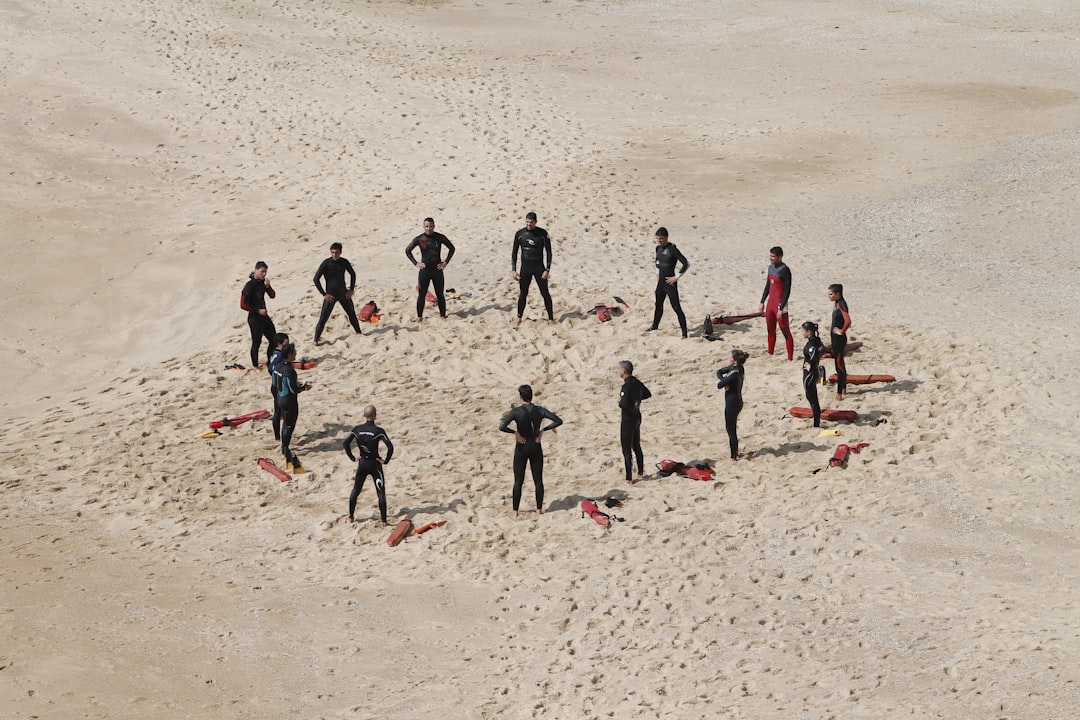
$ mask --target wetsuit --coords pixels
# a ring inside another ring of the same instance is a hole
[[[273,403],[273,409],[272,424],[276,441],[281,439],[280,431],[282,413],[278,395],[278,376],[274,373],[285,360],[280,350],[275,350],[270,357],[267,367],[271,377],[271,392]]]
[[[837,395],[843,395],[846,391],[847,380],[846,361],[844,355],[847,343],[847,331],[851,325],[851,320],[846,300],[840,298],[835,303],[832,315],[830,336],[831,335],[832,350],[837,378]]]
[[[818,397],[817,386],[819,378],[819,364],[824,353],[824,346],[819,336],[815,334],[809,337],[803,351],[803,358],[804,362],[802,380],[806,397],[813,413],[813,427],[820,427],[821,408]]]
[[[717,371],[717,376],[720,381],[716,387],[725,389],[725,426],[729,440],[730,457],[737,460],[739,445],[737,431],[737,419],[743,407],[742,389],[744,378],[744,369],[742,365],[735,364]]]
[[[406,248],[405,253],[414,266],[418,262],[413,256],[413,248],[420,248],[420,261],[426,266],[419,270],[418,277],[417,318],[422,318],[429,286],[433,285],[441,318],[446,316],[446,303],[444,293],[445,280],[443,270],[437,266],[443,263],[449,263],[455,252],[455,247],[448,238],[440,233],[434,232],[430,235],[423,233],[415,237]],[[441,257],[442,248],[444,244],[449,251],[444,261]]]
[[[387,524],[387,506],[383,465],[389,462],[395,450],[392,443],[383,429],[369,421],[354,428],[343,442],[344,449],[350,460],[358,462],[351,449],[352,442],[356,442],[359,458],[354,480],[354,485],[349,501],[349,520],[353,520],[357,499],[368,476],[373,478],[378,498],[379,509],[382,522]],[[379,447],[380,441],[386,445],[386,457],[380,460]]]
[[[663,315],[663,305],[665,297],[669,300],[672,308],[676,314],[684,339],[688,332],[686,319],[680,302],[677,282],[670,284],[666,282],[667,279],[676,276],[676,263],[680,264],[679,275],[684,274],[688,268],[689,262],[673,243],[669,242],[663,246],[657,245],[655,265],[657,269],[657,283],[655,291],[655,302],[654,315],[651,329],[656,330]]]
[[[547,280],[542,274],[550,271],[552,252],[550,240],[547,231],[539,227],[535,227],[531,230],[522,227],[515,235],[512,252],[512,271],[516,271],[519,248],[521,252],[521,266],[517,312],[518,320],[523,317],[527,297],[532,280],[534,279],[542,296],[548,319],[553,320],[553,308]]]
[[[298,381],[296,371],[290,362],[282,361],[278,366],[274,373],[277,389],[278,402],[281,407],[282,422],[281,439],[281,447],[286,460],[294,465],[299,465],[299,460],[291,453],[290,446],[293,433],[298,420],[298,395],[303,389]]]
[[[362,333],[353,301],[348,295],[355,289],[356,277],[353,267],[347,259],[340,257],[336,259],[329,257],[322,262],[313,278],[313,282],[323,299],[320,316],[315,331],[315,342],[319,344],[322,332],[335,304],[340,303],[356,333]],[[349,283],[346,288],[345,277],[348,273]],[[324,297],[329,294],[334,300],[328,300]],[[325,290],[322,283],[325,279]]]
[[[268,342],[268,359],[273,350],[273,339],[276,333],[276,329],[270,317],[259,312],[266,309],[265,296],[276,298],[276,292],[262,281],[255,279],[253,272],[242,290],[240,305],[242,309],[248,312],[247,320],[251,335],[251,343],[250,356],[253,369],[259,367],[259,351],[262,338],[266,338]]]
[[[768,353],[773,355],[776,338],[776,328],[778,324],[785,338],[787,357],[789,361],[793,359],[794,345],[794,339],[789,327],[788,302],[791,290],[792,276],[789,268],[782,261],[769,265],[767,281],[760,302],[765,305],[765,314],[767,326],[768,348]]]
[[[541,406],[530,403],[526,403],[512,409],[503,419],[499,427],[500,432],[515,433],[509,426],[511,422],[515,422],[517,434],[524,438],[524,442],[516,442],[513,460],[514,481],[512,510],[518,511],[524,482],[526,464],[529,465],[535,489],[536,508],[542,511],[544,495],[543,474],[544,456],[542,446],[537,440],[544,418],[552,422],[543,431],[553,430],[564,423],[558,416]]]
[[[619,404],[621,411],[620,438],[622,452],[624,460],[625,478],[629,483],[632,479],[632,454],[637,462],[638,474],[643,474],[643,452],[640,440],[640,431],[641,419],[640,402],[651,397],[651,391],[639,380],[633,376],[628,376],[624,380],[620,393]]]

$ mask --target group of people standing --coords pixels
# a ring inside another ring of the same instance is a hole
[[[242,291],[240,307],[248,313],[252,365],[257,368],[262,339],[268,340],[267,362],[274,405],[273,428],[290,472],[304,473],[302,463],[290,447],[299,413],[298,394],[311,388],[309,383],[299,383],[295,372],[296,348],[287,334],[278,333],[266,309],[266,298],[276,298],[265,261],[258,261]],[[543,512],[543,433],[563,425],[561,418],[545,408],[532,403],[533,391],[529,384],[518,387],[519,404],[504,417],[498,429],[515,435],[513,513],[518,516],[526,468],[531,470],[538,512]],[[535,212],[525,215],[525,226],[514,234],[511,256],[511,275],[519,284],[515,326],[521,324],[530,287],[534,281],[542,297],[548,322],[555,323],[549,285],[553,248],[547,231],[538,226]],[[342,443],[344,451],[357,466],[348,517],[352,523],[358,495],[369,477],[374,479],[382,523],[387,523],[384,466],[393,456],[393,446],[386,432],[375,424],[376,408],[370,405],[364,409],[364,423],[354,428]],[[423,232],[409,241],[404,254],[418,270],[415,322],[421,322],[431,289],[441,317],[447,318],[444,271],[457,250],[448,237],[435,231],[435,220],[429,216],[423,220]],[[356,270],[342,255],[342,243],[334,242],[312,279],[323,301],[313,338],[317,346],[334,307],[340,304],[357,335],[362,333],[353,298],[356,285]],[[631,361],[620,361],[617,372],[623,381],[619,396],[621,445],[626,482],[644,475],[644,458],[641,446],[641,402],[651,397],[651,391],[635,376]],[[671,241],[665,226],[655,230],[655,265],[657,277],[653,320],[647,331],[657,331],[667,302],[675,314],[683,337],[688,337],[687,319],[680,303],[678,284],[689,268],[689,261]],[[792,283],[791,271],[784,262],[782,247],[770,248],[770,263],[759,310],[766,318],[768,354],[774,354],[777,327],[785,339],[787,360],[793,360],[794,341],[790,328],[788,306]],[[749,354],[736,348],[729,365],[717,371],[718,388],[725,390],[725,421],[731,459],[739,459],[737,420],[743,406],[744,367]],[[831,351],[836,363],[838,400],[845,398],[847,377],[844,355],[851,319],[841,285],[833,284],[827,289],[834,306],[830,331]],[[817,394],[820,361],[826,352],[815,322],[804,322],[801,326],[806,343],[803,352],[803,387],[813,413],[814,427],[820,426],[821,409]],[[385,446],[385,456],[380,456],[380,445]],[[352,452],[355,443],[359,459]]]

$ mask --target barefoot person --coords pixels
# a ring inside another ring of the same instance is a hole
[[[363,412],[365,423],[355,426],[343,442],[344,449],[350,460],[358,463],[354,479],[354,485],[349,500],[348,518],[350,523],[354,523],[354,514],[358,497],[367,478],[372,476],[376,490],[382,526],[387,526],[387,506],[383,465],[390,463],[394,450],[393,445],[384,430],[375,424],[377,412],[373,405],[367,405]],[[385,459],[379,456],[379,443],[384,443],[386,450]],[[354,456],[351,447],[355,441],[359,459]]]
[[[259,367],[259,350],[264,336],[268,343],[268,360],[273,348],[273,340],[276,333],[275,327],[267,312],[265,301],[265,297],[275,298],[276,294],[268,278],[268,264],[262,261],[258,261],[253,272],[249,274],[249,279],[242,290],[240,305],[248,314],[247,320],[251,336],[250,356],[253,369]]]
[[[424,232],[413,239],[404,250],[411,263],[418,268],[418,295],[416,303],[416,321],[421,323],[429,286],[433,286],[437,301],[440,317],[446,318],[445,280],[443,272],[455,253],[455,247],[445,235],[435,232],[435,221],[430,217],[423,220]],[[420,260],[414,258],[413,251],[417,247],[420,251]],[[442,250],[444,246],[449,250],[446,258],[442,260]]]
[[[683,338],[688,336],[687,322],[680,301],[677,283],[689,268],[689,262],[673,243],[670,243],[668,230],[664,227],[660,227],[655,232],[656,248],[655,264],[657,271],[657,284],[655,290],[655,302],[653,322],[648,331],[656,331],[663,314],[663,305],[666,297],[677,317]],[[676,273],[676,264],[681,265]]]
[[[361,335],[361,330],[352,298],[355,290],[356,274],[350,262],[341,256],[342,248],[341,242],[333,242],[330,247],[330,256],[321,263],[313,278],[313,282],[323,299],[320,316],[315,329],[314,340],[316,345],[321,345],[321,335],[335,305],[340,303],[356,333]],[[346,286],[345,277],[347,273],[349,281]],[[325,289],[322,283],[325,279]]]
[[[789,326],[788,303],[791,291],[792,277],[789,267],[783,262],[783,249],[777,245],[770,249],[770,263],[767,280],[761,299],[759,311],[765,313],[767,329],[768,354],[773,355],[776,338],[776,328],[778,324],[785,338],[787,358],[790,362],[793,358],[794,342]]]
[[[519,282],[516,325],[521,324],[531,283],[534,278],[542,296],[549,324],[554,323],[552,300],[548,287],[548,281],[552,259],[552,251],[550,239],[546,230],[537,226],[537,216],[534,211],[526,214],[525,227],[517,231],[514,238],[512,253],[512,277]],[[517,266],[519,249],[521,253],[521,269],[519,273]]]
[[[541,406],[532,403],[533,393],[531,386],[523,385],[518,388],[519,397],[523,404],[513,408],[503,419],[499,427],[500,431],[514,434],[516,441],[513,459],[514,483],[512,499],[513,518],[518,518],[525,473],[526,463],[529,466],[534,484],[537,513],[542,515],[544,494],[543,475],[544,456],[541,442],[543,433],[561,426],[563,422],[558,416]],[[547,427],[541,427],[544,418],[550,421]],[[511,423],[515,423],[516,431],[509,428]]]
[[[819,376],[819,365],[824,353],[824,346],[818,334],[819,326],[815,323],[807,321],[801,325],[804,337],[807,341],[803,351],[802,379],[805,395],[813,414],[813,427],[820,427],[821,409],[818,396],[817,387]]]
[[[716,375],[719,380],[716,388],[725,390],[725,425],[729,440],[730,458],[735,462],[739,457],[739,444],[737,430],[737,419],[743,407],[742,389],[744,378],[744,363],[748,357],[747,353],[736,348],[731,354],[732,364],[717,371]]]
[[[651,397],[651,392],[640,380],[633,375],[634,369],[631,361],[619,361],[618,366],[619,377],[624,381],[620,391],[619,404],[621,412],[620,435],[621,448],[624,461],[625,479],[628,484],[633,484],[632,471],[632,459],[636,459],[638,480],[643,477],[643,452],[640,439],[641,412],[640,405],[642,401]]]
[[[831,353],[834,359],[837,381],[837,400],[843,400],[846,395],[847,377],[845,353],[847,344],[847,332],[851,325],[851,319],[846,301],[843,295],[843,284],[833,284],[828,287],[828,297],[834,304],[831,321]]]
[[[281,438],[281,448],[286,460],[286,471],[301,474],[305,471],[299,459],[291,450],[291,441],[298,419],[299,410],[298,403],[298,394],[311,388],[309,383],[299,383],[296,371],[292,364],[296,359],[296,350],[294,344],[288,343],[282,349],[283,362],[279,363],[274,373],[277,388],[278,400],[281,406],[282,421]]]

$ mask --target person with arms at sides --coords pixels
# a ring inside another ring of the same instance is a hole
[[[313,278],[313,282],[323,299],[319,320],[315,328],[314,341],[316,346],[321,345],[321,335],[335,305],[340,303],[356,333],[361,335],[361,330],[352,298],[355,290],[356,274],[350,262],[341,256],[343,248],[341,242],[333,242],[330,247],[330,256],[321,263]],[[347,273],[349,281],[346,286],[345,277]]]
[[[821,411],[817,388],[819,377],[819,365],[824,353],[824,346],[818,334],[818,324],[808,321],[801,325],[804,337],[807,341],[803,350],[802,380],[805,394],[813,414],[813,427],[820,427]]]
[[[552,258],[551,241],[546,230],[536,225],[537,217],[535,211],[526,214],[525,227],[517,231],[514,238],[512,253],[512,274],[515,280],[519,281],[519,292],[516,323],[515,327],[521,324],[531,283],[534,278],[542,297],[549,324],[554,324],[553,307],[548,285]],[[521,271],[517,269],[518,254],[520,249],[521,255]]]
[[[519,397],[523,404],[511,409],[503,419],[499,427],[500,431],[514,434],[516,441],[513,459],[514,484],[512,499],[513,518],[518,519],[526,466],[528,464],[534,484],[537,513],[542,515],[544,495],[543,473],[544,457],[541,441],[543,433],[561,426],[563,422],[558,416],[541,406],[532,403],[533,393],[531,386],[523,385],[518,388]],[[551,422],[546,427],[540,427],[545,419]],[[511,422],[515,424],[516,430],[509,429]]]
[[[424,232],[413,239],[406,248],[405,253],[407,257],[418,269],[418,294],[416,304],[416,322],[422,322],[428,287],[433,286],[441,318],[446,319],[445,279],[443,271],[455,254],[455,247],[445,235],[435,232],[435,221],[429,216],[423,221]],[[418,261],[413,255],[414,248],[419,248],[420,256]],[[445,245],[448,251],[446,258],[442,259],[442,249]]]
[[[785,338],[787,358],[790,362],[793,358],[794,341],[789,325],[788,303],[791,291],[792,279],[791,271],[783,261],[783,249],[777,245],[770,249],[770,265],[767,271],[767,279],[758,311],[765,313],[767,329],[768,354],[774,354],[777,324]]]
[[[632,362],[624,360],[618,363],[618,376],[624,380],[620,390],[619,405],[621,414],[620,431],[620,443],[624,461],[625,479],[628,484],[633,484],[632,469],[632,460],[636,459],[638,480],[644,476],[644,461],[640,438],[641,414],[640,405],[643,400],[651,398],[651,391],[633,374],[634,370]]]
[[[842,284],[833,284],[828,287],[828,297],[834,304],[831,321],[831,353],[834,359],[837,382],[837,400],[842,400],[846,397],[847,375],[845,354],[848,339],[847,332],[851,326],[852,322],[847,303],[844,297]]]

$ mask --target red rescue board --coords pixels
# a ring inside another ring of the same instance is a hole
[[[257,462],[259,466],[277,478],[282,482],[286,482],[292,479],[291,475],[278,467],[276,465],[272,460],[265,458],[259,458]]]
[[[208,426],[212,429],[219,429],[223,427],[230,427],[243,424],[250,421],[257,420],[264,420],[272,417],[272,412],[265,410],[261,410],[230,418],[227,417],[220,420],[211,421]]]
[[[715,324],[732,324],[764,316],[765,312],[756,312],[739,315],[717,316],[712,318],[712,322]]]
[[[396,525],[388,538],[387,543],[390,547],[396,547],[409,533],[412,528],[412,522],[410,518],[405,518]]]
[[[293,368],[300,370],[305,370],[312,369],[318,365],[318,361],[305,359],[302,359],[291,362]],[[266,361],[260,361],[260,368],[266,365]]]
[[[893,382],[897,379],[894,376],[885,374],[857,375],[849,374],[847,377],[847,383],[851,385],[860,385],[878,383],[886,383]],[[828,379],[829,383],[837,383],[837,374],[831,374]]]
[[[863,341],[855,341],[847,344],[845,348],[845,355],[860,350],[863,345]],[[831,353],[832,349],[831,344],[825,346],[825,351],[824,358],[831,358],[833,357]]]
[[[583,515],[588,515],[598,524],[604,527],[608,526],[610,522],[610,517],[606,514],[600,511],[595,502],[589,500],[581,501],[581,508]]]
[[[855,411],[848,410],[828,409],[821,410],[821,418],[825,420],[836,421],[853,421],[857,419],[858,415]],[[804,407],[792,407],[789,411],[790,415],[797,418],[813,418],[813,412],[810,408]]]

